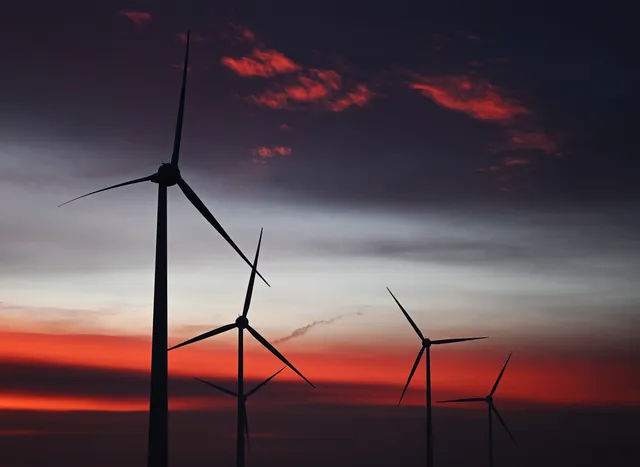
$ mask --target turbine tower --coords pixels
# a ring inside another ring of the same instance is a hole
[[[59,207],[81,198],[112,189],[145,182],[152,182],[158,185],[157,235],[156,240],[155,272],[152,343],[150,398],[147,467],[168,467],[168,398],[167,389],[168,369],[166,348],[168,331],[167,318],[167,188],[177,184],[187,198],[205,218],[242,258],[251,267],[250,262],[226,232],[221,225],[183,178],[178,165],[184,112],[189,50],[190,31],[187,31],[187,38],[178,113],[171,162],[162,164],[155,174],[118,184],[89,193],[61,204]],[[267,281],[258,273],[262,280]]]
[[[387,289],[418,336],[421,341],[421,347],[410,373],[401,395],[398,405],[399,407],[413,376],[420,362],[422,356],[426,351],[426,401],[427,423],[427,454],[426,463],[427,467],[433,467],[433,435],[432,412],[431,375],[431,365],[430,354],[432,345],[436,345],[454,343],[488,338],[486,337],[456,338],[433,340],[426,338],[388,287]]]
[[[315,388],[315,386],[304,376],[271,344],[258,333],[254,328],[250,326],[247,316],[249,309],[253,291],[262,237],[262,228],[261,230],[259,240],[247,290],[242,314],[234,322],[205,333],[174,346],[168,349],[170,351],[214,336],[236,328],[238,329],[238,383],[237,394],[244,394],[244,380],[243,367],[244,363],[243,342],[243,337],[245,329],[260,343],[296,373],[310,385]],[[244,467],[245,460],[244,439],[244,418],[239,415],[237,429],[237,467]],[[242,413],[241,398],[238,398],[238,414]]]
[[[203,383],[224,393],[232,396],[238,398],[238,410],[237,414],[238,424],[242,423],[244,427],[244,434],[246,435],[247,449],[250,452],[250,440],[248,424],[248,419],[246,407],[246,401],[248,397],[252,395],[265,385],[287,367],[284,367],[252,389],[252,390],[245,394],[239,394],[210,382],[197,378],[193,378]],[[243,445],[241,444],[240,439],[237,439],[237,450],[243,449]]]
[[[489,394],[483,398],[472,398],[438,401],[438,403],[452,403],[475,402],[486,402],[488,409],[488,430],[489,438],[488,436],[489,450],[489,463],[490,467],[493,467],[493,448],[492,425],[492,412],[493,412],[513,442],[517,445],[515,439],[511,433],[496,407],[493,401],[493,396],[496,390],[512,355],[512,352],[511,352],[500,373],[494,385]]]

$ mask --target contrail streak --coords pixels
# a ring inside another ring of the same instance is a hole
[[[294,338],[300,337],[306,334],[312,328],[318,325],[327,325],[331,324],[340,319],[349,316],[356,315],[360,316],[364,314],[361,312],[354,312],[340,315],[326,320],[321,320],[315,321],[309,324],[302,327],[296,329],[289,335],[285,337],[272,341],[274,345],[275,344],[284,342]]]

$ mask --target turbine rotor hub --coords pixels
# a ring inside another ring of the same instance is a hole
[[[159,168],[154,176],[152,181],[155,183],[161,184],[168,187],[177,184],[181,177],[179,168],[175,165],[170,163],[163,163]]]
[[[245,329],[248,325],[248,320],[247,318],[243,316],[239,316],[236,320],[235,322],[238,328],[241,329]]]
[[[488,402],[492,402],[493,401],[493,397],[494,396],[490,395],[486,397],[486,401]]]
[[[424,338],[423,341],[423,346],[426,347],[430,347],[432,343],[430,339],[428,338]]]

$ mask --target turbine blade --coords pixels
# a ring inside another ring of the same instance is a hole
[[[249,325],[247,325],[247,328],[252,335],[264,346],[270,351],[278,358],[296,373],[310,385],[315,388],[315,386],[303,375],[273,346],[265,339],[254,329]]]
[[[287,367],[284,367],[278,371],[251,390],[246,396],[247,397],[251,396],[253,394],[259,390],[260,388],[264,386],[268,383],[276,376],[286,368]]]
[[[262,237],[263,229],[261,229],[259,240],[254,261],[251,273],[248,287],[245,299],[242,316],[246,317],[248,313],[252,296],[255,281],[255,277],[257,270],[258,259],[259,255]]]
[[[208,381],[197,378],[194,377],[194,379],[203,383],[209,386],[218,390],[234,397],[238,397],[236,393],[230,390],[224,388]]]
[[[411,318],[407,312],[387,286],[387,289],[396,302],[407,319],[415,331],[422,340],[424,340],[424,336],[413,320]]]
[[[242,258],[249,266],[253,268],[251,263],[233,241],[220,224],[200,199],[190,187],[185,180],[181,178],[177,183],[185,195],[194,206],[230,245]],[[270,286],[260,273],[256,271],[256,274],[269,286]]]
[[[148,181],[152,181],[154,175],[148,176],[129,181],[98,190],[92,192],[78,197],[58,205],[59,208],[74,201],[95,194],[124,186],[131,185]]]
[[[424,345],[420,350],[412,368],[407,381],[402,392],[401,397],[399,401],[398,406],[400,406],[402,400],[408,387],[413,376],[418,366],[425,349]]]
[[[513,442],[517,445],[517,443],[515,439],[505,423],[497,409],[493,403],[490,404],[492,410],[510,437]]]
[[[454,403],[473,402],[483,402],[486,400],[483,398],[465,398],[461,399],[437,401],[437,403]]]
[[[484,339],[489,338],[485,336],[485,337],[462,338],[443,339],[437,340],[432,340],[431,343],[434,344],[444,344],[461,342],[468,341]]]
[[[179,161],[179,155],[182,131],[185,102],[186,87],[188,68],[189,49],[190,39],[190,31],[187,31],[186,40],[186,47],[181,89],[178,113],[175,132],[173,150],[171,162],[172,165],[177,165]]]
[[[244,422],[245,430],[247,445],[247,449],[250,453],[250,440],[248,424],[248,418],[247,414],[246,405],[243,412],[244,414]]]
[[[492,396],[495,392],[497,388],[511,357],[513,352],[511,352],[502,369],[491,391],[489,395]]]
[[[186,341],[180,344],[174,346],[168,349],[168,351],[197,342],[201,340],[206,339],[225,332],[235,328],[237,323],[232,323],[220,327],[211,331],[209,331]]]

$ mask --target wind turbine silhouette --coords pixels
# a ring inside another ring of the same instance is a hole
[[[205,218],[244,260],[251,267],[250,262],[225,231],[221,225],[183,178],[178,165],[183,122],[190,41],[190,31],[187,31],[187,38],[179,105],[171,163],[162,163],[157,172],[151,175],[118,184],[92,192],[63,203],[59,207],[81,198],[112,189],[145,182],[152,182],[158,184],[157,234],[156,243],[155,272],[153,316],[150,399],[147,467],[168,467],[168,402],[167,387],[168,369],[166,348],[168,331],[167,318],[167,188],[177,184],[188,199]],[[262,280],[269,285],[263,277],[258,273]]]
[[[244,382],[243,367],[244,363],[243,344],[243,337],[245,329],[260,343],[296,373],[310,385],[315,388],[315,386],[304,376],[271,344],[258,333],[254,328],[250,326],[247,316],[249,309],[252,296],[256,273],[263,231],[261,228],[259,240],[247,290],[242,314],[234,322],[205,333],[174,346],[168,349],[170,351],[214,336],[236,328],[238,329],[238,383],[237,394],[244,394]],[[244,432],[244,418],[239,415],[237,428],[237,467],[244,467],[245,458],[244,441],[243,430]],[[238,398],[238,410],[239,414],[243,411],[241,404],[241,398]]]
[[[239,394],[210,382],[197,378],[193,378],[205,384],[222,392],[237,398],[238,400],[238,410],[237,414],[238,424],[239,426],[241,422],[244,426],[244,434],[246,435],[247,449],[250,452],[250,441],[246,403],[247,398],[256,392],[265,385],[286,368],[284,367],[259,384],[246,394]],[[238,453],[244,448],[239,438],[237,441],[237,447]],[[240,433],[236,434],[242,437]]]
[[[427,459],[426,463],[427,467],[433,467],[433,435],[432,412],[431,375],[431,367],[430,354],[432,345],[436,345],[454,343],[474,340],[485,339],[488,337],[457,338],[434,340],[426,338],[394,295],[387,286],[387,289],[421,340],[421,347],[410,373],[401,395],[398,405],[399,407],[412,378],[420,362],[422,355],[426,352],[426,398],[427,420]]]
[[[511,352],[489,394],[483,398],[472,398],[438,401],[438,403],[452,403],[475,402],[486,402],[488,406],[488,421],[489,429],[488,431],[489,435],[488,439],[489,445],[489,463],[490,467],[493,467],[493,448],[492,425],[492,412],[494,413],[506,431],[513,442],[517,445],[515,439],[508,428],[494,404],[493,400],[493,396],[496,391],[502,377],[513,352]]]

